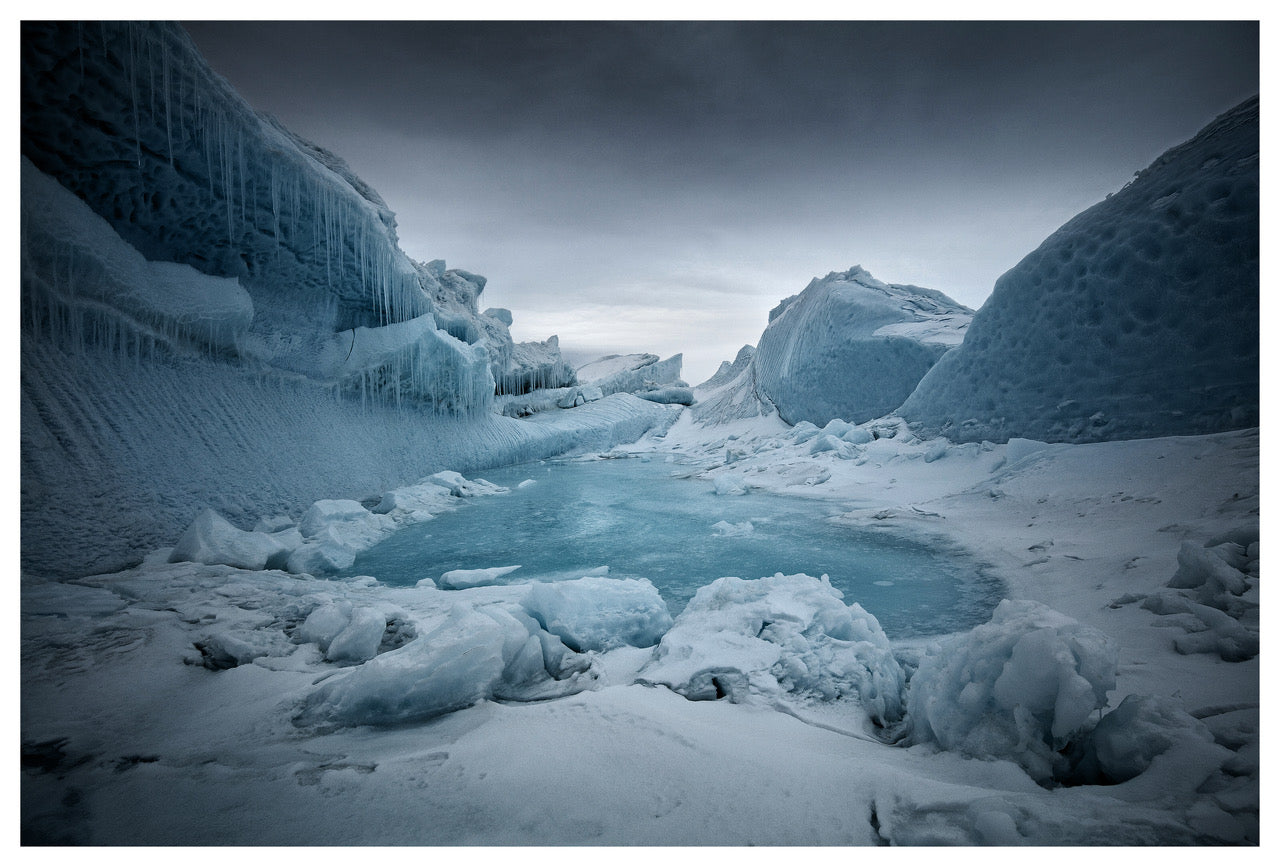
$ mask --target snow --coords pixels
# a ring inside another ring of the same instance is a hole
[[[996,282],[993,293],[974,318],[964,342],[929,372],[898,412],[926,433],[944,434],[954,441],[1002,441],[1017,436],[1062,443],[1205,433],[1249,427],[1259,423],[1259,339],[1258,104],[1255,97],[1221,116],[1188,142],[1165,153],[1124,188],[1071,220]]]
[[[822,426],[835,417],[859,423],[894,411],[945,351],[961,341],[973,312],[933,289],[881,283],[859,266],[848,271],[813,280],[803,292],[774,309],[751,362],[759,397],[772,403],[783,420],[793,424],[804,420]]]
[[[1250,575],[1250,531],[1257,523],[1257,432],[1037,448],[1020,456],[1008,445],[957,447],[930,464],[905,428],[876,440],[862,466],[827,453],[815,456],[761,419],[732,441],[744,451],[733,471],[763,488],[804,492],[856,522],[959,543],[1000,573],[1014,602],[986,626],[956,638],[951,657],[919,642],[883,642],[870,620],[811,576],[722,579],[668,627],[656,622],[632,634],[638,646],[591,649],[621,623],[642,623],[644,592],[557,594],[566,584],[402,588],[152,558],[136,569],[59,584],[23,577],[23,753],[55,771],[24,770],[24,824],[30,833],[62,833],[85,842],[284,843],[977,844],[1176,844],[1256,841],[1258,830],[1259,660],[1178,653],[1167,616],[1118,600],[1126,594],[1194,596],[1200,587],[1169,588],[1184,540]],[[944,749],[933,739],[894,740],[924,696],[931,683],[968,744],[1007,744],[1016,731],[1026,743],[975,755]],[[630,450],[700,459],[712,478],[723,472],[723,431],[683,422]],[[976,683],[990,714],[954,706],[965,686],[942,675],[962,659],[987,666]],[[1069,741],[1061,783],[1042,788],[1032,775],[1060,736]],[[817,463],[830,472],[822,485],[786,485]],[[1034,701],[1027,714],[996,711],[1021,689]],[[578,795],[550,815],[544,808],[548,787]],[[663,683],[710,700],[719,681],[725,700],[692,701]],[[81,793],[75,817],[62,802],[69,786]],[[346,651],[336,637],[357,622]]]

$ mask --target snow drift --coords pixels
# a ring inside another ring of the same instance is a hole
[[[976,315],[962,345],[931,369],[898,412],[928,435],[944,434],[954,441],[1004,441],[1012,437],[1079,442],[1204,433],[1257,426],[1259,419],[1259,145],[1257,97],[1220,116],[1190,141],[1168,151],[1120,191],[1071,220],[996,282],[993,294]]]

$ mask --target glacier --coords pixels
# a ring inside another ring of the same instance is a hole
[[[610,356],[573,371],[554,339],[515,345],[510,310],[480,307],[485,278],[400,253],[390,208],[338,158],[254,112],[203,61],[175,24],[25,22],[22,28],[21,443],[21,839],[28,845],[1255,845],[1260,836],[1260,439],[1257,406],[1257,101],[1231,112],[1065,228],[1009,274],[974,317],[937,292],[879,282],[860,268],[828,275],[777,308],[763,337],[695,390],[679,379],[681,356]],[[816,518],[963,551],[992,570],[1008,595],[986,625],[942,637],[889,641],[876,618],[817,575],[722,575],[675,617],[649,580],[610,577],[608,566],[530,579],[508,563],[388,587],[375,576],[328,577],[386,534],[507,495],[476,474],[490,467],[563,455],[673,463],[671,484],[702,486],[708,534],[729,545],[768,518],[716,523],[721,502],[751,503],[759,490],[811,502]],[[1100,397],[1117,379],[1153,392]],[[1001,417],[970,409],[997,394]]]
[[[1071,220],[997,281],[991,296],[976,314],[964,342],[924,377],[897,412],[924,432],[958,441],[1004,440],[1015,437],[1062,442],[1195,434],[1252,427],[1259,423],[1259,147],[1258,102],[1254,98],[1223,114],[1190,140],[1166,152],[1119,191]]]

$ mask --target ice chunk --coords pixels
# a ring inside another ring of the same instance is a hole
[[[513,699],[547,697],[580,689],[575,669],[558,639],[541,631],[536,622],[521,610],[512,611],[497,605],[476,606],[468,602],[457,602],[447,610],[434,628],[398,648],[385,652],[324,682],[304,700],[294,718],[297,724],[390,725],[421,721],[470,706],[480,700],[497,697]]]
[[[643,681],[665,685],[693,700],[728,698],[733,702],[816,701],[843,700],[856,703],[868,719],[882,725],[900,719],[904,675],[876,618],[855,603],[847,606],[825,578],[782,574],[755,580],[726,577],[700,588],[662,640],[655,660],[640,673]]]
[[[505,576],[521,568],[519,564],[510,566],[475,569],[462,569],[445,572],[437,583],[438,588],[454,590],[509,582],[501,580]]]
[[[376,656],[387,625],[387,617],[379,610],[369,606],[355,606],[352,611],[348,622],[331,640],[325,652],[326,659],[337,662],[362,662]]]
[[[618,579],[590,576],[574,580],[532,585],[522,604],[527,612],[548,632],[559,637],[567,647],[577,652],[610,650],[622,646],[647,647],[657,644],[672,623],[667,605],[651,582],[646,579]]]
[[[637,397],[657,403],[672,404],[678,404],[687,406],[692,405],[695,401],[692,389],[682,386],[676,386],[672,385],[661,388],[637,391],[635,393]]]
[[[712,529],[715,531],[715,535],[722,537],[738,537],[751,535],[754,531],[754,525],[749,521],[745,521],[737,523],[732,523],[722,520],[713,525]]]
[[[491,483],[482,479],[468,480],[459,473],[451,471],[444,471],[432,475],[423,481],[445,488],[452,496],[465,498],[495,494],[507,493],[508,489]]]
[[[1121,783],[1138,776],[1148,769],[1156,758],[1177,748],[1180,753],[1213,751],[1216,765],[1226,751],[1214,746],[1214,736],[1202,722],[1189,714],[1170,699],[1161,697],[1129,695],[1117,708],[1106,714],[1081,744],[1081,757],[1074,775],[1081,781],[1097,784]]]
[[[725,473],[715,477],[713,484],[715,493],[722,496],[729,496],[746,495],[748,488],[747,482],[743,476],[733,473]]]
[[[491,695],[507,666],[510,642],[522,647],[529,634],[514,619],[504,624],[468,605],[457,605],[442,625],[400,648],[381,655],[323,683],[305,702],[296,718],[300,724],[327,722],[350,725],[385,725],[423,720],[466,707]],[[509,635],[513,630],[524,634]]]
[[[1045,782],[1066,771],[1066,760],[1059,751],[1085,733],[1091,713],[1106,706],[1106,695],[1115,685],[1118,652],[1108,637],[1037,602],[1003,600],[989,622],[955,638],[926,655],[912,679],[908,699],[908,717],[914,742],[929,742],[976,757],[1009,759],[1018,763],[1037,781]]]
[[[267,533],[243,531],[235,527],[210,508],[200,513],[180,538],[169,557],[170,562],[196,562],[211,565],[219,564],[254,570],[280,567],[291,553],[287,540]]]

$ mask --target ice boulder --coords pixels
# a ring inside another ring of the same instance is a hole
[[[345,600],[319,605],[311,612],[295,633],[296,639],[317,644],[330,661],[359,663],[376,656],[386,630],[387,618],[383,612],[370,606],[357,606]]]
[[[268,568],[282,568],[291,552],[288,542],[270,533],[244,531],[235,527],[211,508],[200,513],[180,538],[170,555],[169,562],[194,562],[209,565],[226,565],[244,569],[257,570]]]
[[[604,651],[623,646],[649,647],[658,643],[673,622],[668,607],[654,586],[646,579],[618,579],[590,576],[561,582],[532,584],[522,603],[524,609],[548,632],[560,638],[567,647],[576,652]]]
[[[1118,662],[1116,648],[1108,637],[1037,602],[1005,600],[998,605],[989,622],[954,638],[925,656],[911,681],[907,709],[913,742],[931,742],[974,758],[1013,760],[1038,782],[1047,782],[1067,771],[1067,760],[1060,752],[1087,732],[1091,715],[1107,704],[1107,693],[1114,688]]]
[[[961,342],[973,312],[939,292],[918,287],[883,283],[858,266],[848,271],[813,280],[803,292],[776,308],[752,359],[755,386],[763,398],[773,403],[782,419],[792,424],[805,420],[821,426],[837,417],[857,424],[886,414],[898,407],[925,374],[947,350]]]
[[[1258,103],[1256,96],[1218,118],[1194,138],[1164,154],[1120,191],[1072,219],[997,281],[992,295],[975,317],[963,344],[929,371],[897,413],[927,435],[944,434],[953,441],[1005,440],[1022,436],[1052,442],[1081,442],[1199,434],[1259,425],[1259,146]]]
[[[482,479],[469,480],[459,473],[452,471],[441,471],[430,476],[422,482],[436,485],[447,490],[453,497],[468,498],[496,494],[507,493],[508,489],[494,484]]]
[[[321,500],[316,502],[303,513],[298,526],[306,540],[326,542],[358,552],[367,548],[394,531],[396,524],[390,516],[372,513],[356,500]]]
[[[726,577],[700,588],[662,640],[654,661],[639,673],[643,681],[667,686],[692,700],[712,700],[724,697],[733,702],[795,703],[843,700],[858,704],[868,720],[882,726],[900,719],[904,676],[885,635],[875,618],[855,603],[846,605],[827,579],[802,575],[778,575],[754,580]]]
[[[470,706],[483,699],[535,697],[543,694],[537,691],[560,677],[571,681],[562,688],[572,690],[572,665],[565,667],[566,651],[557,639],[541,631],[530,617],[496,605],[480,606],[461,601],[450,608],[431,630],[398,648],[381,654],[325,681],[304,700],[293,720],[300,725],[390,725],[421,721]]]
[[[453,590],[466,589],[472,587],[511,583],[511,579],[505,579],[507,575],[521,568],[519,564],[510,566],[451,570],[443,573],[436,584],[440,589]]]

